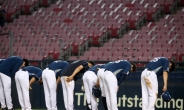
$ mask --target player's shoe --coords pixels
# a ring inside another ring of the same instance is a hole
[[[9,110],[6,108],[1,108],[1,110]]]

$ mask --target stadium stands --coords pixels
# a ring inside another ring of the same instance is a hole
[[[178,61],[183,61],[184,57],[182,39],[184,25],[183,18],[184,9],[182,8],[178,10],[178,5],[183,3],[182,0],[180,2],[173,0],[134,0],[130,1],[122,0],[113,0],[109,1],[105,0],[94,1],[96,0],[87,1],[65,0],[67,1],[56,0],[58,1],[50,0],[43,0],[25,1],[21,0],[10,2],[10,0],[6,0],[3,5],[7,12],[7,21],[14,21],[7,24],[7,30],[11,30],[14,36],[13,49],[13,53],[33,60],[45,58],[45,57],[57,59],[61,58],[78,59],[105,60],[116,60],[121,58],[130,60],[131,61],[147,61],[153,57],[160,56],[164,56],[170,59],[172,58]],[[0,37],[1,44],[1,57],[7,57],[9,50],[8,37]]]

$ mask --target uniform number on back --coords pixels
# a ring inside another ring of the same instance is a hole
[[[156,62],[160,59],[164,57],[158,57],[153,59],[149,62]]]
[[[114,63],[118,63],[122,61],[128,61],[126,60],[116,60],[118,61],[114,61]]]

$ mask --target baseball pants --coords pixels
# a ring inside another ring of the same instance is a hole
[[[21,106],[22,110],[31,110],[31,107],[29,95],[29,73],[26,71],[18,70],[20,71],[17,71],[15,75],[15,79],[17,90],[19,102]]]
[[[104,80],[103,76],[104,77],[103,75],[105,71],[105,69],[99,69],[98,73],[97,71],[97,76],[98,76],[101,90],[102,94],[102,101],[104,108],[104,110],[107,110],[107,106],[105,94],[104,89],[105,91],[104,87],[103,82],[104,84],[103,78]]]
[[[74,97],[74,80],[73,80],[69,82],[66,81],[67,77],[68,76],[63,76],[62,75],[61,80],[63,91],[64,102],[66,110],[74,110],[74,103],[73,105]]]
[[[104,89],[105,91],[104,86],[104,80],[103,82],[104,77],[103,79],[104,75],[103,76],[105,69],[99,69],[97,73],[97,75],[99,79],[100,86],[103,98],[104,96],[105,98],[105,92]]]
[[[8,109],[12,109],[13,107],[11,95],[11,78],[8,76],[2,73],[0,73],[0,96],[1,108],[6,108],[7,106]],[[6,99],[6,104],[5,102]]]
[[[115,75],[110,71],[106,70],[103,75],[103,80],[104,90],[106,98],[106,99],[108,110],[118,110],[117,103],[117,90],[118,86],[117,83],[117,79]]]
[[[92,110],[98,110],[98,107],[97,98],[95,98],[92,94],[92,89],[95,85],[97,81],[97,77],[96,74],[92,71],[88,71],[84,73],[83,78],[84,87],[87,101],[88,105],[88,107]]]
[[[154,107],[157,97],[158,91],[158,87],[157,74],[156,76],[155,72],[147,70],[146,68],[142,73],[141,75],[141,79],[142,95],[142,110],[155,110],[155,107]]]
[[[43,84],[45,97],[45,101],[47,109],[48,110],[57,110],[57,106],[56,101],[57,103],[56,98],[56,85],[57,87],[56,80],[56,76],[54,71],[49,69],[50,68],[47,68],[43,70],[42,75]]]

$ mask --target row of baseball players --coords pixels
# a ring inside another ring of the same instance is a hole
[[[130,72],[136,72],[136,65],[126,60],[121,60],[110,62],[106,64],[99,64],[95,65],[93,61],[82,61],[78,60],[70,64],[68,62],[59,60],[51,63],[42,71],[42,70],[36,67],[32,66],[28,66],[28,61],[15,56],[12,56],[3,61],[0,66],[0,89],[1,91],[0,96],[1,108],[8,108],[8,110],[13,110],[13,106],[11,100],[11,78],[15,78],[19,100],[22,110],[31,110],[31,106],[29,98],[29,89],[32,83],[37,80],[41,82],[42,80],[43,82],[45,97],[45,101],[47,110],[57,110],[56,98],[56,94],[57,84],[61,81],[62,86],[63,90],[64,103],[66,110],[74,110],[74,103],[73,105],[74,98],[73,94],[74,90],[74,84],[77,79],[82,79],[83,81],[85,91],[87,100],[88,109],[94,110],[98,110],[98,104],[96,98],[92,94],[92,88],[95,86],[100,86],[102,93],[102,100],[105,110],[118,110],[117,103],[117,94],[119,87],[121,83]],[[170,61],[164,57],[157,57],[150,61],[147,65],[142,73],[141,77],[142,95],[142,110],[154,110],[154,105],[157,98],[158,90],[158,85],[157,76],[163,75],[164,84],[163,91],[167,91],[167,86],[168,72],[174,70],[175,66],[174,62]],[[4,103],[6,98],[6,104]]]

